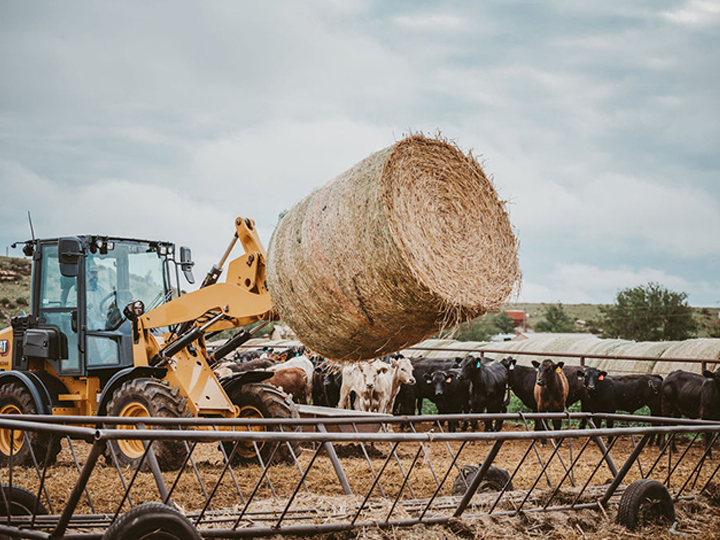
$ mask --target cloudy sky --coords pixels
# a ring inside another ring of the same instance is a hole
[[[30,237],[26,214],[30,210],[38,237],[96,233],[170,240],[193,248],[199,277],[219,258],[232,236],[234,216],[254,217],[267,244],[280,212],[369,154],[393,143],[409,131],[440,132],[480,156],[509,209],[521,242],[520,259],[524,277],[521,301],[611,303],[618,289],[655,281],[688,294],[693,306],[720,306],[720,2],[714,0],[646,1],[500,0],[479,2],[361,1],[127,1],[121,2],[0,0],[0,248]]]

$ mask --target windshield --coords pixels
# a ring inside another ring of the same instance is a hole
[[[165,301],[167,288],[164,276],[164,259],[145,242],[115,241],[114,247],[105,254],[92,254],[87,257],[86,265],[87,324],[89,330],[102,330],[116,328],[122,320],[122,309],[132,301],[140,300],[144,303],[146,310],[150,310]]]

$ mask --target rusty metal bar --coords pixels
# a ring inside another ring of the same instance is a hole
[[[337,455],[333,446],[330,442],[324,442],[322,445],[329,457],[336,474],[346,496],[347,495],[354,495],[342,468]],[[322,433],[328,433],[325,427],[321,422],[317,426],[318,431]]]
[[[409,487],[409,477],[413,470],[423,449],[419,447],[408,471],[407,475],[402,475],[404,476],[403,481],[399,489],[396,497],[385,520],[386,522],[389,521],[401,496],[405,486],[408,485]]]
[[[617,488],[624,479],[632,466],[635,460],[637,460],[642,450],[648,442],[650,435],[645,434],[637,446],[626,460],[622,467],[607,490],[603,497],[598,503],[604,507],[605,507]]]
[[[308,474],[315,462],[322,448],[319,444],[311,460],[302,476],[301,480],[297,484],[284,509],[274,527],[274,528],[278,529],[281,523],[284,519],[288,511],[299,491],[301,486],[304,482]]]
[[[474,495],[503,444],[503,440],[498,440],[493,446],[478,470],[470,485],[466,491],[453,514],[453,517],[459,517],[462,515],[470,501]]]
[[[77,481],[66,503],[57,525],[49,537],[51,540],[58,540],[62,538],[70,520],[75,510],[99,457],[103,454],[106,444],[104,441],[96,440],[93,444],[89,454]]]

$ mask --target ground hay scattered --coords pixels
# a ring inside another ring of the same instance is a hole
[[[268,287],[282,319],[289,325],[304,344],[321,355],[335,360],[356,361],[377,357],[412,345],[437,333],[442,328],[499,308],[517,288],[520,277],[517,255],[518,246],[503,203],[477,161],[448,142],[414,134],[360,162],[296,205],[279,221],[268,250]]]

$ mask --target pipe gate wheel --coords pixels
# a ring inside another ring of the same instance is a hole
[[[143,418],[177,418],[190,417],[191,413],[187,407],[187,399],[181,395],[178,389],[161,380],[150,378],[137,378],[125,382],[116,389],[108,403],[106,412],[107,416],[139,420]],[[145,447],[141,439],[118,439],[109,441],[106,460],[109,464],[113,463],[113,453],[120,467],[139,467],[141,460],[143,469],[147,469],[149,465],[147,458],[143,459]],[[182,466],[188,453],[188,446],[182,441],[167,440],[159,441],[152,442],[152,448],[161,470],[175,470]],[[133,430],[138,428],[136,424],[109,424],[108,428]],[[151,426],[143,426],[144,429],[151,429]],[[162,429],[173,429],[170,425]]]
[[[12,457],[12,463],[22,465],[32,465],[34,455],[36,463],[43,464],[47,458],[48,465],[54,464],[61,449],[61,439],[48,432],[0,429],[0,466],[8,465]],[[25,385],[17,380],[0,386],[0,414],[15,415],[35,415],[39,413],[34,400]]]

